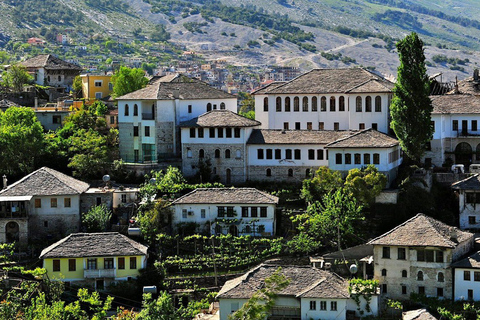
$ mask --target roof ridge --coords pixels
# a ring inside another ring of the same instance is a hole
[[[418,217],[423,216],[425,215],[422,213],[416,213],[418,214],[409,219],[392,229],[377,237],[373,239],[366,243],[368,244],[386,236],[387,235],[388,235],[412,221]]]
[[[447,238],[442,234],[440,232],[433,222],[434,221],[439,222],[443,224],[443,222],[437,220],[423,214],[422,214],[427,220],[428,222],[431,226],[436,234],[442,238],[448,245],[453,246],[456,244],[449,238]],[[448,228],[455,228],[456,230],[456,227],[450,226],[447,225]]]

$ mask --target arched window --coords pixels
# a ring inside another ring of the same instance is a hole
[[[312,97],[312,112],[317,112],[318,110],[318,101],[317,97],[313,96],[315,97]]]
[[[335,112],[336,110],[336,100],[334,96],[331,96],[330,99],[330,111]]]
[[[281,104],[281,99],[282,98],[278,97],[276,99],[276,110],[277,112],[281,112],[282,111]]]
[[[61,81],[61,76],[59,74],[58,79],[58,81]]]
[[[251,233],[251,228],[248,224],[245,228],[245,233]]]
[[[199,152],[199,158],[204,158],[205,156],[205,154],[204,149],[200,149]]]
[[[302,106],[302,110],[303,112],[307,112],[309,111],[308,102],[308,97],[303,97]]]
[[[288,169],[288,177],[293,177],[293,169]]]
[[[406,270],[402,270],[402,274],[401,272],[403,278],[407,278],[407,271]]]
[[[187,158],[192,158],[192,150],[191,149],[187,149]]]
[[[294,100],[294,112],[298,112],[299,110],[299,97],[295,97]]]
[[[225,110],[226,108],[226,106],[224,102],[221,102],[220,104],[220,108],[221,110]]]
[[[381,103],[382,101],[380,96],[376,96],[375,99],[375,112],[381,112],[382,110]]]
[[[444,273],[443,272],[439,272],[438,275],[438,282],[443,282],[445,281],[444,277]]]
[[[362,112],[362,100],[361,96],[357,96],[356,99],[356,112]]]
[[[365,112],[372,112],[372,100],[370,96],[367,96],[365,102]]]
[[[339,99],[339,111],[345,111],[345,100],[344,96],[340,96]]]
[[[424,275],[422,271],[418,271],[417,276],[417,280],[419,281],[423,281],[424,279]]]
[[[218,149],[216,149],[214,153],[214,157],[216,158],[220,158],[220,150]]]
[[[207,103],[207,107],[206,108],[207,112],[211,111],[212,109],[212,104],[211,103]]]
[[[286,97],[285,100],[285,112],[290,112],[291,110],[291,104],[290,97]]]
[[[225,152],[225,158],[227,158],[227,159],[231,157],[231,154],[230,149],[226,149]]]
[[[321,111],[324,112],[326,111],[326,98],[327,97],[323,96],[321,98]]]
[[[124,114],[125,116],[129,116],[129,106],[127,103],[125,106]]]
[[[382,276],[387,276],[387,270],[386,269],[382,269],[381,272]]]
[[[134,104],[133,111],[133,116],[138,116],[138,105],[136,104]]]
[[[266,168],[266,176],[269,177],[272,175],[271,170],[269,167],[267,170]]]
[[[265,97],[263,102],[263,106],[264,112],[268,112],[268,97]]]
[[[240,159],[241,157],[241,151],[240,150],[236,150],[236,156],[235,154],[236,159]]]

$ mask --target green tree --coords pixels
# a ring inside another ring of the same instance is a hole
[[[137,90],[141,89],[147,85],[148,81],[143,70],[142,69],[134,68],[132,69],[127,67],[121,66],[117,72],[115,72],[111,79],[113,84],[113,96],[118,97]]]
[[[75,177],[92,178],[98,178],[105,173],[106,166],[110,164],[109,153],[107,142],[107,138],[99,133],[100,132],[90,129],[91,130],[79,129],[71,138],[71,145],[68,151],[73,155],[70,159],[68,166],[73,169],[73,174]]]
[[[152,300],[151,294],[144,294],[143,299],[143,307],[141,311],[138,315],[138,320],[177,320],[181,318],[177,311],[174,307],[172,297],[166,292],[161,292],[156,300]]]
[[[378,169],[373,165],[369,165],[361,169],[356,168],[349,170],[344,186],[348,195],[354,197],[358,201],[365,206],[370,205],[385,187],[387,182],[386,176],[378,171]]]
[[[112,213],[104,204],[92,207],[88,212],[82,215],[82,223],[86,228],[88,232],[103,232],[107,230],[110,220],[112,216]]]
[[[24,86],[31,82],[33,78],[27,71],[25,67],[21,65],[12,65],[3,75],[3,84],[10,89],[15,92],[22,92]]]
[[[72,87],[73,93],[74,98],[77,99],[82,98],[83,94],[82,89],[82,80],[80,76],[79,75],[74,78],[74,79]]]
[[[306,179],[302,182],[301,197],[308,203],[312,203],[321,200],[324,195],[333,192],[338,189],[343,187],[343,182],[341,174],[339,171],[334,171],[324,165],[317,170],[312,178]]]
[[[150,246],[154,245],[157,234],[159,234],[162,228],[167,226],[170,220],[171,210],[170,203],[166,201],[162,200],[157,200],[154,205],[138,213],[136,220],[139,226],[142,233],[144,239]]]
[[[430,86],[425,61],[423,43],[416,33],[412,33],[396,44],[400,61],[400,65],[398,68],[397,79],[393,92],[394,94],[390,108],[390,112],[392,120],[391,126],[398,138],[401,146],[409,158],[417,162],[421,160],[425,150],[425,145],[432,137],[434,129],[431,123],[431,114],[433,107],[429,97],[430,91]]]

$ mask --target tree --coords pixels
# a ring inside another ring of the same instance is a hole
[[[159,294],[159,297],[155,300],[152,299],[151,294],[144,294],[142,303],[143,307],[141,311],[138,315],[138,320],[177,320],[180,318],[178,312],[174,307],[172,297],[166,292],[164,291]]]
[[[151,246],[155,243],[156,236],[160,233],[162,227],[166,227],[170,219],[171,211],[170,203],[166,201],[162,200],[157,200],[153,206],[149,206],[148,209],[145,209],[138,213],[136,220],[139,226],[142,233],[143,237],[147,243]]]
[[[72,86],[73,91],[73,95],[75,99],[78,99],[82,97],[83,96],[82,87],[82,80],[80,76],[78,74],[74,79]]]
[[[401,146],[410,159],[419,162],[424,153],[425,145],[432,137],[434,129],[431,123],[431,113],[433,109],[431,101],[429,97],[430,91],[429,79],[426,70],[423,42],[416,33],[412,33],[396,44],[400,61],[400,65],[398,68],[397,79],[393,92],[394,94],[390,108],[391,117],[392,119],[391,126],[398,138]]]
[[[118,97],[145,87],[148,81],[143,70],[142,69],[134,68],[132,69],[127,67],[121,66],[117,72],[112,76],[113,90],[113,96]]]
[[[20,65],[12,65],[3,75],[3,84],[7,87],[9,87],[12,91],[17,92],[22,92],[24,86],[32,81],[33,77],[29,74],[24,66]]]
[[[348,195],[353,197],[365,206],[367,206],[372,203],[375,199],[385,187],[387,182],[386,176],[378,171],[378,169],[373,165],[368,165],[367,167],[360,169],[357,168],[349,170],[344,186]]]
[[[101,205],[92,207],[88,212],[82,215],[82,223],[86,228],[88,232],[103,232],[107,230],[112,214],[112,212],[103,204]]]
[[[73,175],[77,177],[90,178],[97,178],[105,173],[106,165],[110,163],[109,154],[107,144],[107,138],[96,131],[91,129],[90,130],[80,129],[71,137],[71,145],[68,151],[73,155],[70,159],[68,166],[74,170]]]
[[[341,174],[339,171],[335,171],[325,166],[323,166],[318,169],[313,177],[309,179],[305,179],[302,183],[301,196],[307,203],[311,203],[317,200],[321,200],[324,195],[332,192],[342,187],[343,186],[343,182]]]

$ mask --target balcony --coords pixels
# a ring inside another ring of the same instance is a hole
[[[142,113],[142,120],[154,120],[154,116],[153,113]]]
[[[27,218],[27,210],[25,209],[22,210],[18,209],[15,211],[6,211],[4,210],[0,211],[0,219],[23,219]]]
[[[474,137],[478,138],[480,135],[480,131],[474,130],[476,131],[462,129],[460,130],[453,130],[457,132],[457,137]]]
[[[115,278],[116,273],[116,269],[84,269],[84,278]]]

